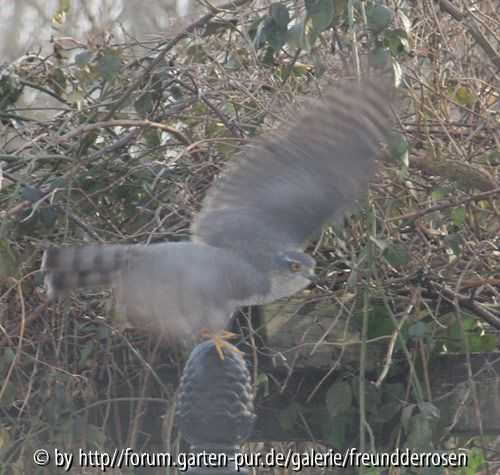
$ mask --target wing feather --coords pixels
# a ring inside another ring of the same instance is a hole
[[[387,135],[390,129],[388,93],[386,89],[370,83],[359,86],[344,84],[294,120],[286,133],[275,134],[254,145],[246,146],[236,161],[210,190],[199,214],[192,224],[192,240],[219,247],[245,250],[251,253],[270,253],[279,248],[288,247],[303,249],[314,234],[318,233],[327,221],[350,205],[365,192],[375,170],[375,161],[380,143]]]

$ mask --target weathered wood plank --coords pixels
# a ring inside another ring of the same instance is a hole
[[[297,440],[310,440],[312,436],[321,440],[321,434],[314,431],[314,424],[305,424],[298,423],[292,428],[284,431],[275,416],[282,410],[288,407],[295,401],[305,401],[312,390],[325,376],[325,370],[311,368],[307,370],[302,368],[297,370],[288,377],[287,382],[288,391],[279,393],[279,382],[284,380],[287,376],[281,369],[271,373],[272,379],[277,382],[270,390],[272,397],[257,400],[258,419],[252,436],[253,440],[270,440],[274,441]],[[465,355],[441,355],[429,375],[434,404],[441,410],[440,424],[454,435],[478,434],[478,425],[471,393],[468,387]],[[482,353],[470,355],[483,427],[486,434],[500,435],[500,352]],[[327,389],[336,378],[333,373],[323,384],[315,397],[315,401],[321,401]],[[405,379],[399,382],[407,383]]]

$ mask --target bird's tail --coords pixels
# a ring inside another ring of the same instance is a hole
[[[50,297],[55,297],[62,291],[72,289],[105,286],[111,285],[113,276],[124,264],[126,254],[125,250],[130,246],[108,245],[95,245],[92,246],[52,248],[45,251],[42,262],[42,270],[45,275],[45,284],[47,288],[47,292]]]

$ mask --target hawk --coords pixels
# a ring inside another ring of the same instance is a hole
[[[191,225],[191,241],[142,245],[94,245],[54,248],[45,251],[42,266],[49,295],[54,296],[67,289],[107,286],[112,287],[119,309],[128,316],[152,319],[158,322],[170,333],[196,333],[203,329],[215,332],[223,329],[235,309],[242,306],[266,304],[294,294],[308,286],[314,278],[315,260],[303,251],[309,242],[331,218],[344,210],[365,192],[374,173],[376,158],[380,141],[387,137],[390,129],[388,94],[386,88],[371,83],[339,85],[320,101],[313,102],[286,127],[286,131],[277,132],[243,148],[231,165],[208,192],[201,209]]]

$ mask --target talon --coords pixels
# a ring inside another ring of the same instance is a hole
[[[243,355],[244,353],[231,344],[227,340],[234,338],[236,334],[225,330],[221,330],[216,332],[212,332],[208,330],[203,330],[200,335],[204,338],[212,340],[219,357],[222,361],[226,361],[222,350],[225,348],[229,351]]]

